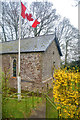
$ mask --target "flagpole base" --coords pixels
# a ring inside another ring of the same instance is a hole
[[[21,99],[21,77],[19,76],[17,76],[18,88],[18,101],[22,100]]]

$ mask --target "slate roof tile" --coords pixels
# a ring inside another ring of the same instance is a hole
[[[21,39],[20,46],[20,52],[40,52],[43,51],[41,52],[45,51],[46,51],[46,50],[52,42],[54,39],[55,41],[55,38],[53,34],[49,35],[45,35],[37,37],[30,38],[26,38],[22,40]],[[18,40],[14,40],[16,41],[10,41],[2,43],[0,43],[0,54],[11,53],[17,53],[18,51]],[[1,48],[2,45],[2,50]],[[59,48],[59,45],[58,46]],[[59,49],[60,51],[60,48]]]

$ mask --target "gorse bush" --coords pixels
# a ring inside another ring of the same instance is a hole
[[[76,71],[74,67],[73,70],[67,70],[67,68],[63,68],[65,69],[61,69],[55,70],[53,77],[56,78],[53,81],[53,93],[54,101],[57,106],[57,108],[59,111],[59,116],[62,118],[80,118],[80,94],[79,96],[80,88],[79,90],[80,84],[80,74],[78,70],[78,68]]]

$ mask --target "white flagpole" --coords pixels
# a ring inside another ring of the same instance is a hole
[[[19,38],[18,51],[18,75],[17,79],[18,85],[18,99],[20,102],[21,98],[21,83],[20,70],[20,45],[21,33],[21,0],[20,1],[20,8],[19,21]]]

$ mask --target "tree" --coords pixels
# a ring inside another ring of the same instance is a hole
[[[67,62],[71,62],[70,61],[75,59],[77,56],[77,52],[78,52],[77,48],[78,44],[77,45],[78,39],[78,30],[70,24],[70,22],[67,18],[63,18],[62,22],[61,20],[57,27],[57,33],[56,33],[61,47],[62,49],[64,63],[67,64]]]
[[[33,2],[30,7],[31,10],[33,15],[38,19],[38,17],[40,21],[40,25],[36,28],[35,28],[33,32],[34,34],[34,36],[38,36],[46,34],[50,34],[53,33],[55,26],[55,22],[59,19],[59,15],[56,14],[56,9],[53,9],[53,4],[49,2]]]
[[[2,21],[0,21],[0,25],[2,28],[4,38],[4,42],[5,41],[13,40],[18,38],[18,28],[19,20],[18,9],[19,5],[18,2],[8,2],[10,3],[6,2],[2,2],[2,12],[3,10],[2,15]]]
[[[50,32],[54,30],[51,30],[54,28],[55,24],[54,24],[57,19],[58,19],[58,15],[56,15],[56,11],[57,10],[53,9],[53,4],[48,2],[33,2],[30,7],[31,7],[31,11],[32,13],[35,17],[36,18],[38,19],[38,17],[40,21],[40,25],[34,29],[35,28],[32,28],[27,24],[23,18],[22,18],[21,22],[22,20],[21,24],[22,22],[21,29],[21,38],[23,38],[31,36],[37,36],[49,33],[52,33]],[[18,2],[2,2],[2,21],[0,21],[0,25],[2,28],[4,39],[4,41],[15,40],[19,38],[18,34],[19,28],[19,10],[20,12],[19,7],[20,7]]]
[[[75,7],[76,7],[80,4],[80,0],[73,0],[75,3]]]
[[[5,33],[4,17],[6,16],[4,15],[5,14],[4,11],[5,11],[4,3],[2,3],[2,21],[0,22],[0,25],[2,27],[3,35],[6,42],[6,33]],[[2,23],[1,23],[2,22]]]
[[[76,61],[73,61],[69,64],[70,68],[76,67],[74,68],[78,67],[80,72],[80,60]]]

